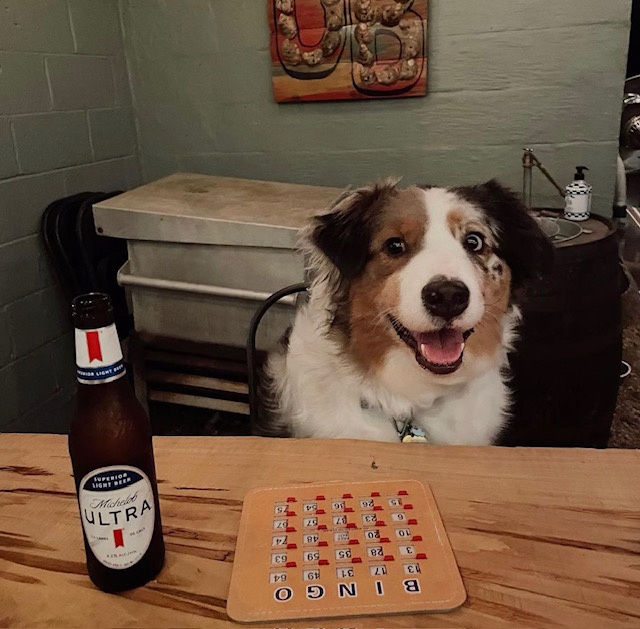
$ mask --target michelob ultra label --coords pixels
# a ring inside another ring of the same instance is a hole
[[[115,323],[105,327],[89,330],[75,329],[75,337],[77,378],[80,383],[87,384],[101,384],[115,380],[125,374],[122,352],[115,325]]]
[[[126,569],[137,563],[144,555],[149,547],[153,535],[155,520],[155,505],[151,482],[143,471],[131,466],[117,465],[97,469],[86,475],[82,480],[79,487],[79,504],[81,517],[86,539],[91,550],[100,563],[109,568],[116,569]]]

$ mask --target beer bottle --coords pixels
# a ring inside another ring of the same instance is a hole
[[[150,422],[125,376],[122,352],[114,323],[113,309],[108,294],[91,293],[76,297],[72,304],[72,316],[75,332],[78,391],[78,409],[70,428],[69,447],[79,504],[89,576],[97,587],[108,592],[122,591],[143,585],[158,574],[164,564],[164,550],[153,453]]]

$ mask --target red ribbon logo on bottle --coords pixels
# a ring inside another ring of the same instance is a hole
[[[113,531],[115,548],[122,547],[124,547],[123,533],[123,529],[114,529]]]
[[[97,331],[87,331],[86,334],[87,345],[89,362],[96,360],[103,361],[102,354],[100,343],[99,334]]]

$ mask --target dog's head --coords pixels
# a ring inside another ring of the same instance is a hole
[[[514,193],[493,180],[481,185],[454,188],[416,187],[401,189],[391,182],[344,193],[328,212],[316,217],[308,238],[316,259],[315,270],[328,279],[336,310],[336,319],[343,323],[350,349],[365,369],[380,367],[392,353],[413,357],[423,372],[438,378],[457,372],[480,357],[498,360],[506,317],[512,306],[514,293],[531,276],[549,267],[553,247]]]

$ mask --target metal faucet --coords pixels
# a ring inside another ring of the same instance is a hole
[[[560,187],[533,152],[532,148],[525,148],[522,159],[523,169],[523,199],[527,208],[532,210],[532,183],[533,167],[536,166],[557,190],[560,196],[564,198],[565,194],[564,190]]]

